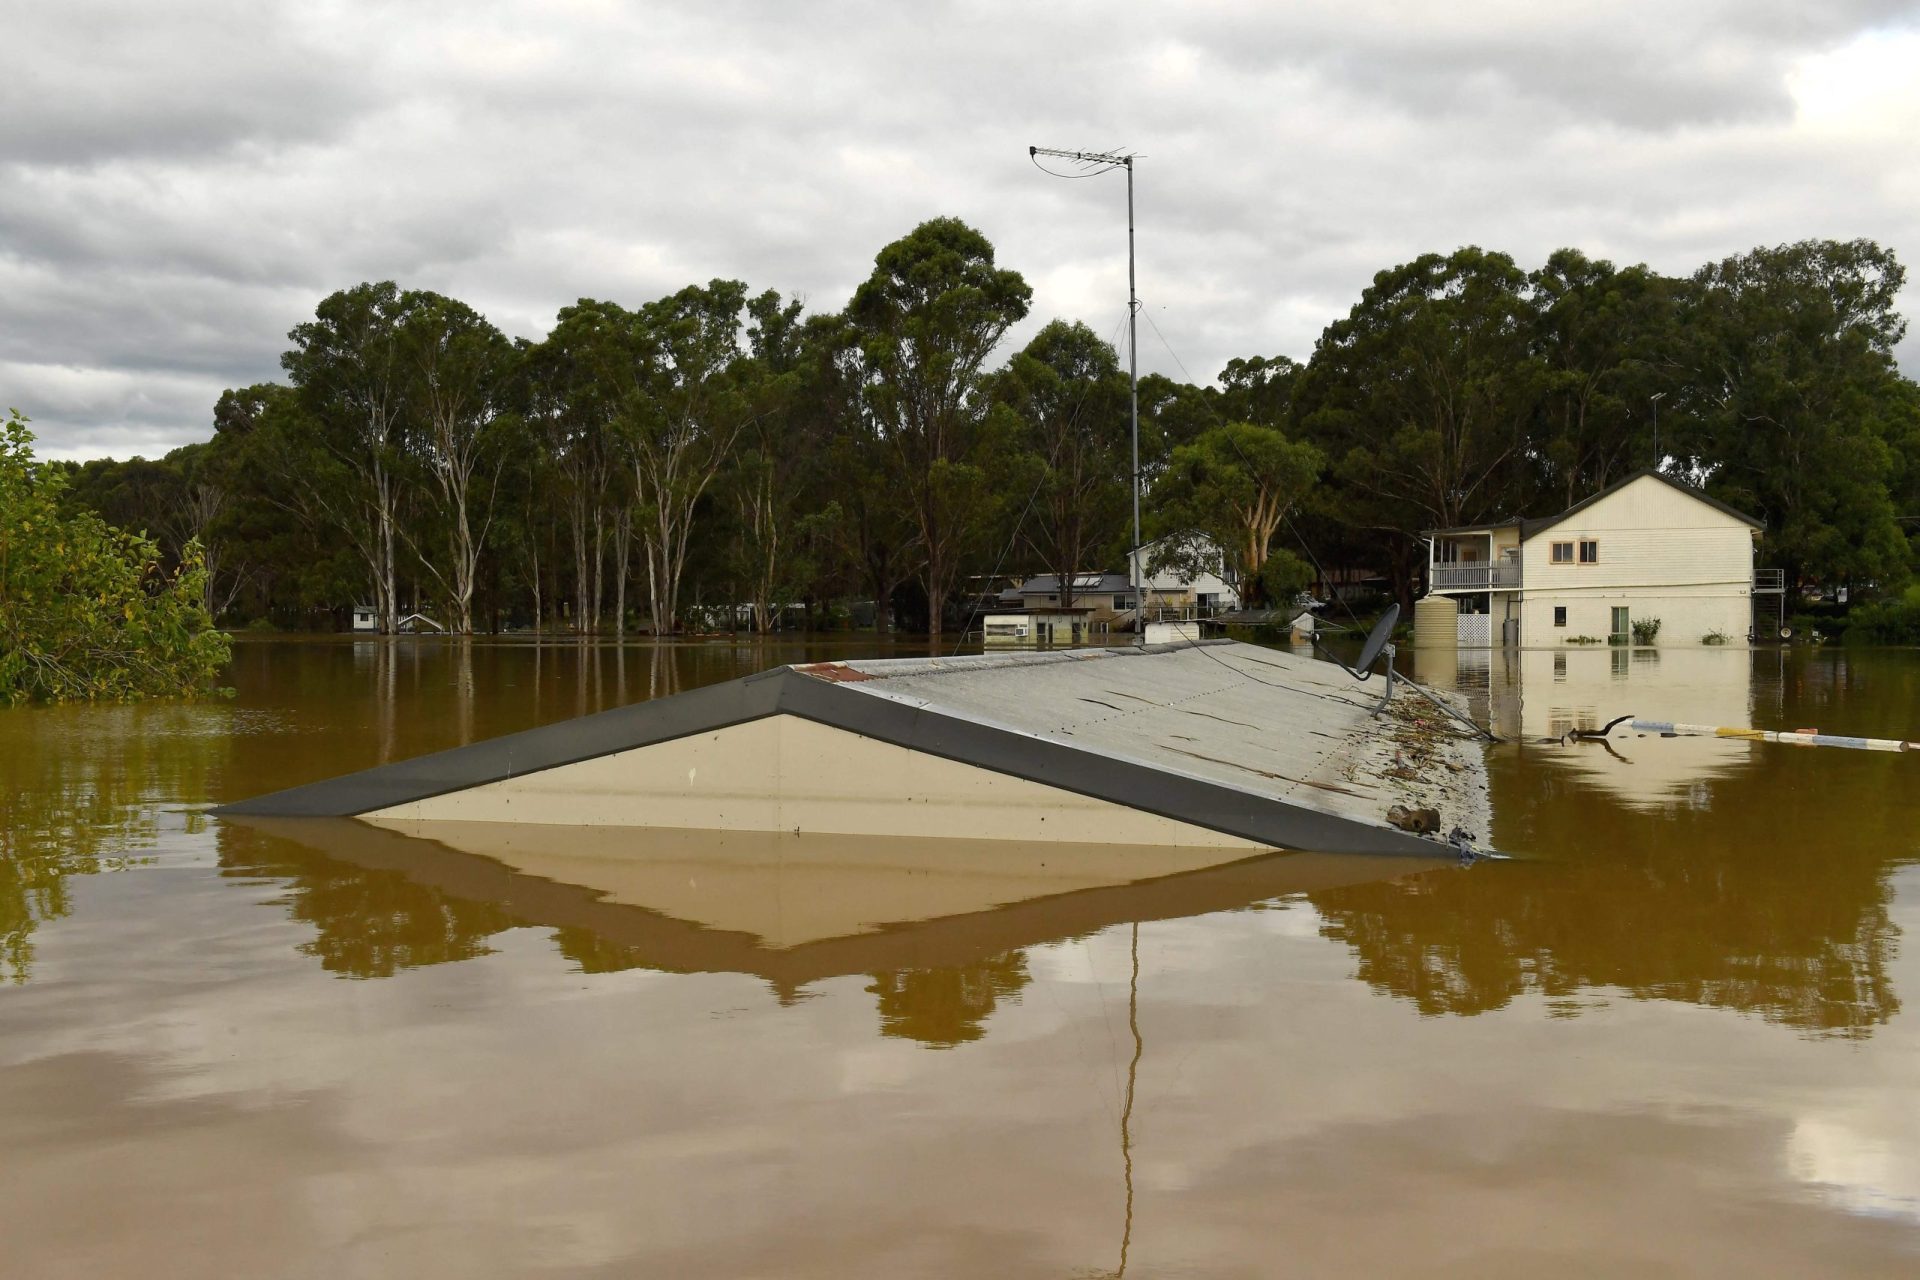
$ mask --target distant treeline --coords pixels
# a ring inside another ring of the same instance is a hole
[[[384,630],[416,606],[461,631],[521,626],[608,632],[707,624],[743,605],[763,630],[790,613],[824,626],[873,601],[876,623],[939,632],[963,619],[993,576],[1121,568],[1129,536],[1127,380],[1110,336],[1057,319],[998,367],[988,367],[1004,335],[1028,314],[1031,289],[975,229],[937,218],[880,251],[870,276],[840,311],[807,315],[798,302],[722,279],[631,308],[586,298],[562,310],[544,341],[511,341],[466,303],[384,282],[327,296],[281,358],[287,381],[229,390],[214,409],[211,439],[151,461],[94,461],[75,467],[67,495],[122,527],[146,529],[175,556],[198,540],[208,610],[228,625],[336,626],[356,599],[375,604]],[[1920,395],[1891,358],[1905,323],[1892,307],[1904,269],[1873,242],[1812,241],[1743,253],[1678,279],[1561,250],[1535,271],[1475,247],[1383,270],[1303,365],[1283,356],[1234,359],[1210,387],[1148,375],[1139,388],[1148,535],[1208,533],[1252,599],[1281,597],[1318,577],[1381,578],[1404,602],[1417,585],[1421,529],[1553,511],[1655,462],[1767,523],[1764,559],[1792,577],[1892,588],[1910,577],[1920,537]]]

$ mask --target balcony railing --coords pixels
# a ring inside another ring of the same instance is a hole
[[[1774,568],[1773,569],[1755,569],[1753,589],[1755,593],[1778,593],[1784,591],[1784,569]]]
[[[1163,622],[1193,621],[1207,619],[1227,611],[1217,604],[1190,604],[1186,605],[1155,605],[1149,607],[1150,621]]]
[[[1434,564],[1430,566],[1430,588],[1434,591],[1478,591],[1519,589],[1522,584],[1521,566],[1516,563],[1489,562],[1473,564]]]

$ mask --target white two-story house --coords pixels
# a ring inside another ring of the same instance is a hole
[[[1429,531],[1429,592],[1453,599],[1459,610],[1457,633],[1461,646],[1516,645],[1543,647],[1590,640],[1638,644],[1633,624],[1658,622],[1656,645],[1697,645],[1713,637],[1738,643],[1746,638],[1754,621],[1755,543],[1763,522],[1654,471],[1638,472],[1552,517]]]

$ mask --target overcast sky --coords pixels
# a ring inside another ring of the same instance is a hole
[[[558,308],[586,295],[633,305],[696,281],[730,276],[838,308],[885,244],[927,217],[952,213],[979,227],[1034,287],[1034,320],[1068,316],[1110,335],[1125,315],[1123,177],[1064,182],[1035,171],[1027,144],[1137,150],[1140,275],[1143,368],[1208,380],[1235,354],[1309,355],[1323,325],[1347,311],[1374,272],[1423,252],[1480,243],[1533,266],[1561,244],[1675,273],[1755,245],[1812,237],[1874,237],[1920,269],[1920,0],[1738,0],[1589,3],[1103,3],[645,4],[603,0],[375,4],[350,0],[9,0],[0,102],[0,402],[28,413],[48,457],[153,455],[206,436],[220,390],[276,376],[286,334],[330,290],[381,277],[465,298],[512,335],[540,336]],[[1920,367],[1920,337],[1908,337],[1902,363]]]

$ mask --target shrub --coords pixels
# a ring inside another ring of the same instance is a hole
[[[1729,637],[1722,631],[1715,629],[1705,634],[1700,641],[1704,645],[1723,645],[1728,643]]]
[[[1653,645],[1661,628],[1661,619],[1654,617],[1633,620],[1630,624],[1634,642],[1641,645]]]
[[[211,691],[230,654],[228,637],[213,629],[202,603],[203,569],[197,544],[189,544],[178,568],[165,572],[159,547],[149,538],[113,528],[91,512],[63,513],[60,502],[67,478],[60,468],[34,462],[26,420],[14,411],[0,427],[0,703],[177,696]]]
[[[1852,612],[1846,632],[1848,643],[1903,645],[1920,644],[1920,585],[1911,586],[1899,597],[1858,606]]]

